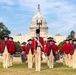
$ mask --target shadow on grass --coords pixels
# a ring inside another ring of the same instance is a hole
[[[29,64],[25,63],[27,64],[15,63],[14,63],[12,67],[10,68],[27,68],[28,66],[27,65]]]
[[[22,64],[19,62],[14,62],[13,66],[9,68],[28,68],[28,63],[24,64]],[[58,62],[58,64],[57,62],[54,66],[55,70],[57,68],[61,68],[68,69],[69,67],[68,66],[64,66],[63,64]],[[41,63],[41,70],[48,70],[49,69],[47,65],[47,63]],[[3,68],[3,64],[4,63],[0,62],[0,68]],[[33,68],[35,68],[35,64],[33,64]]]
[[[43,63],[42,62],[41,67],[42,72],[44,70],[48,70],[49,69],[47,65],[47,63]]]
[[[0,62],[0,68],[3,68],[3,64],[4,63]]]
[[[57,62],[54,66],[53,70],[54,69],[72,69],[67,66],[63,65],[63,63],[61,63]],[[48,70],[49,68],[46,63],[42,63],[42,67],[41,65],[42,69],[40,70]],[[52,69],[51,68],[51,70],[52,70]]]
[[[54,67],[55,68],[72,68],[65,65],[62,64],[64,63],[57,62]]]

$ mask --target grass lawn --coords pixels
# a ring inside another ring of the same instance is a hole
[[[13,66],[7,69],[2,68],[2,62],[0,62],[0,75],[76,75],[76,69],[73,69],[66,66],[63,66],[63,64],[58,62],[56,64],[54,68],[53,69],[49,69],[46,65],[46,63],[42,63],[41,70],[41,72],[35,72],[35,68],[31,69],[28,69],[27,67],[27,63],[24,65],[23,65],[19,62],[14,62]]]

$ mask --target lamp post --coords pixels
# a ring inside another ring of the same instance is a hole
[[[37,16],[36,21],[37,25],[39,26],[39,31],[40,29],[40,25],[42,25],[42,15],[39,19]]]
[[[36,18],[36,22],[39,27],[39,31],[40,29],[40,25],[42,25],[42,16],[40,17],[37,16]],[[38,3],[38,11],[40,14],[40,5]]]

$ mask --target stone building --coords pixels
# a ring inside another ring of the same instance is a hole
[[[29,29],[30,29],[30,32],[26,35],[21,35],[13,36],[14,40],[14,41],[18,42],[16,41],[20,41],[20,43],[24,42],[25,40],[27,42],[28,39],[34,37],[35,37],[35,31],[39,26],[37,24],[37,19],[39,23],[42,19],[42,25],[40,25],[40,35],[45,39],[43,40],[47,40],[48,37],[53,37],[57,43],[58,44],[62,41],[66,39],[66,36],[55,36],[48,34],[48,30],[47,23],[44,17],[41,13],[40,10],[40,6],[38,6],[38,9],[36,14],[32,19]]]

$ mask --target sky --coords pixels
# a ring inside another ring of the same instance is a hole
[[[54,35],[58,33],[59,33],[64,36],[66,36],[71,32],[69,31],[74,30],[76,33],[76,0],[0,0],[0,22],[3,22],[5,26],[9,28],[8,29],[11,31],[11,35],[16,35],[20,33],[24,35],[29,33],[29,30],[30,24],[34,15],[37,13],[38,4],[40,4],[40,7],[42,15],[45,17],[49,31],[48,29],[49,34]]]

